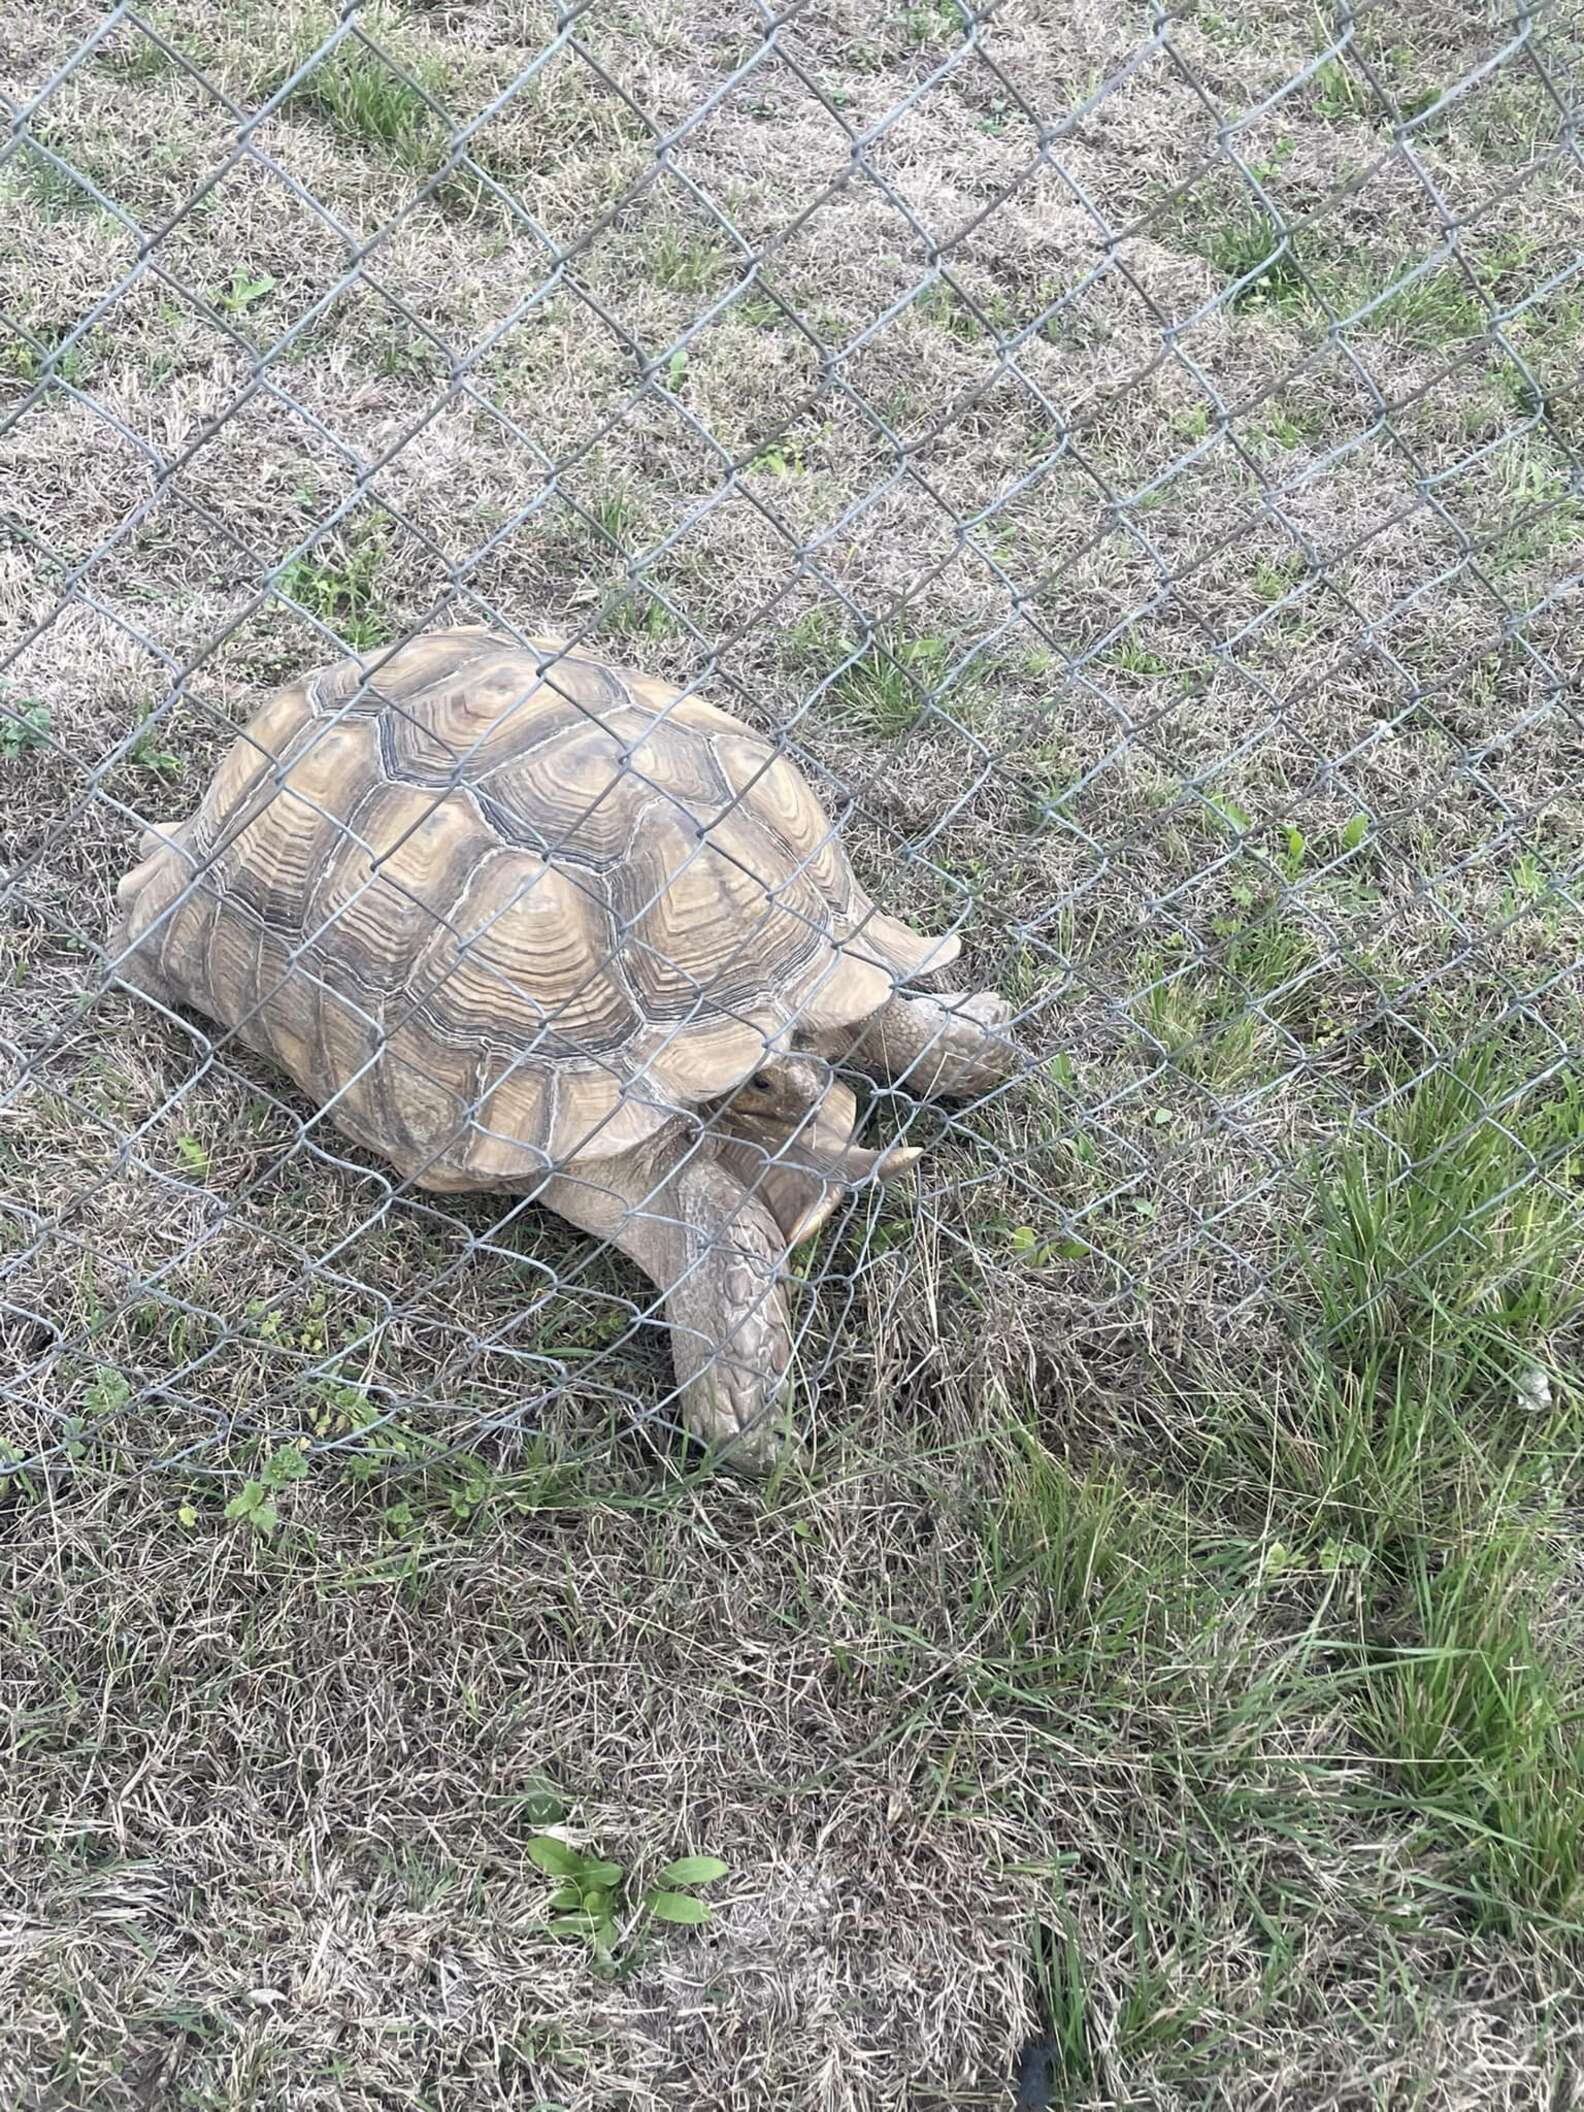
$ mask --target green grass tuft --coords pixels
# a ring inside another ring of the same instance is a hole
[[[1547,1588],[1557,1586],[1559,1563],[1546,1549],[1539,1522],[1497,1504],[1449,1551],[1418,1544],[1400,1607],[1388,1611],[1404,1640],[1372,1647],[1355,1714],[1356,1729],[1420,1830],[1419,1848],[1478,1922],[1513,1927],[1534,1916],[1576,1922],[1584,1911],[1584,1747],[1577,1736],[1581,1695],[1535,1639]]]
[[[1433,346],[1453,344],[1484,335],[1488,325],[1488,313],[1475,288],[1456,266],[1448,265],[1390,290],[1364,318],[1360,327],[1391,332],[1406,343]],[[1359,278],[1337,297],[1340,313],[1356,314],[1378,298],[1381,288]],[[1387,276],[1388,286],[1403,273]]]
[[[839,671],[823,693],[826,705],[842,717],[886,739],[898,739],[920,722],[935,702],[956,714],[962,713],[964,684],[946,682],[953,654],[947,640],[938,636],[915,635],[894,629],[884,632]],[[844,641],[840,650],[850,656],[853,648]],[[810,637],[821,635],[816,624]]]
[[[291,89],[284,107],[317,116],[350,145],[372,148],[408,168],[431,169],[446,133],[425,95],[438,99],[446,84],[444,70],[432,62],[403,58],[404,73],[398,73],[369,47],[348,37]]]
[[[1286,237],[1267,220],[1240,213],[1221,221],[1202,239],[1200,252],[1233,289],[1229,302],[1234,311],[1271,311],[1291,314],[1312,305],[1314,297],[1300,265],[1292,237]]]
[[[1213,1091],[1223,1091],[1275,1073],[1295,1059],[1292,1035],[1299,1033],[1317,1001],[1315,943],[1308,930],[1238,884],[1248,900],[1214,922],[1218,947],[1202,959],[1178,962],[1157,949],[1144,952],[1135,966],[1142,993],[1134,1007],[1149,1048]]]
[[[70,165],[76,158],[66,143],[39,133],[36,141],[24,139],[0,174],[49,220],[57,220],[104,211],[87,186],[73,174]]]
[[[1521,1085],[1498,1048],[1489,1041],[1436,1068],[1386,1101],[1365,1141],[1353,1142],[1319,1178],[1318,1227],[1306,1254],[1306,1274],[1316,1293],[1328,1343],[1352,1367],[1383,1353],[1408,1359],[1424,1380],[1452,1384],[1461,1400],[1511,1381],[1523,1360],[1544,1357],[1550,1338],[1580,1310],[1581,1294],[1574,1265],[1584,1132],[1584,1092],[1571,1074],[1540,1087]]]
[[[719,243],[702,235],[666,225],[659,230],[648,248],[648,274],[654,284],[666,290],[691,295],[701,295],[718,282],[725,265],[725,257]]]
[[[385,558],[385,538],[376,529],[366,528],[359,534],[339,529],[316,544],[313,551],[291,559],[273,581],[276,592],[328,626],[347,648],[362,649],[386,643],[395,635],[394,622],[383,602],[380,575]]]
[[[901,24],[906,41],[916,48],[962,40],[968,24],[964,11],[949,0],[916,0],[902,11]]]

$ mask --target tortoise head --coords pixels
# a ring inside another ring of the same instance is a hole
[[[826,1064],[797,1055],[773,1054],[716,1106],[712,1125],[723,1140],[721,1155],[730,1168],[771,1210],[791,1246],[811,1236],[835,1209],[844,1191],[866,1180],[890,1181],[909,1171],[921,1155],[916,1149],[896,1145],[879,1152],[854,1142],[858,1103],[852,1089],[833,1076]]]

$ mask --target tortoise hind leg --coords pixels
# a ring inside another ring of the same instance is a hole
[[[728,1465],[760,1475],[796,1450],[777,1424],[791,1361],[791,1328],[785,1292],[786,1241],[769,1210],[711,1153],[702,1150],[668,1171],[645,1151],[552,1178],[538,1199],[581,1229],[613,1244],[641,1266],[662,1292],[684,1422],[697,1437],[725,1448]]]
[[[1020,1066],[1019,1052],[1008,1036],[1012,1008],[992,993],[942,997],[898,992],[856,1027],[822,1032],[816,1039],[815,1050],[832,1062],[850,1065],[887,1083],[895,1083],[924,1098],[973,1098],[1010,1081]]]

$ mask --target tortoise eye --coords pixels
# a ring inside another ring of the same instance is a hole
[[[767,1092],[771,1090],[773,1083],[772,1074],[764,1069],[753,1075],[749,1082],[752,1090],[759,1092]]]

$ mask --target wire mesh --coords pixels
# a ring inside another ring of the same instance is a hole
[[[640,1425],[704,1427],[727,1396],[829,1428],[943,1385],[1028,1385],[1126,1335],[1264,1343],[1283,1323],[1294,1228],[1329,1147],[1499,1033],[1524,1052],[1522,1075],[1470,1091],[1470,1122],[1493,1123],[1577,1060],[1580,842],[1576,591],[1583,539],[1577,34],[1559,9],[1269,10],[1253,43],[1214,9],[914,6],[877,18],[800,3],[693,22],[653,8],[240,10],[227,25],[129,5],[19,19],[6,60],[0,763],[7,792],[2,1441],[17,1474],[123,1459],[236,1472],[315,1447],[385,1467],[460,1447],[572,1454]],[[576,722],[559,748],[436,735],[453,692],[402,686],[411,640],[464,624],[524,648],[494,731]],[[198,805],[220,759],[278,685],[345,659],[304,728],[252,733],[253,785],[153,855],[165,879],[150,953],[114,931],[116,881]],[[461,808],[517,860],[487,912],[467,907],[476,872],[403,869],[403,847]],[[872,1028],[881,923],[845,896],[847,860],[883,916],[940,939],[886,1043]],[[523,936],[554,890],[569,969]],[[393,837],[369,822],[390,782],[417,792]],[[873,1161],[905,1147],[921,1157],[888,1186]]]

